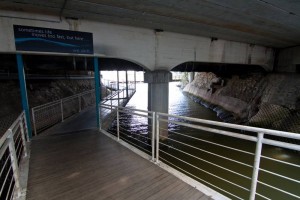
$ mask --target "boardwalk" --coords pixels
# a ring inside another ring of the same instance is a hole
[[[150,162],[146,160],[94,129],[78,131],[60,131],[72,127],[72,121],[79,122],[80,115],[61,125],[52,130],[53,133],[38,137],[33,140],[31,146],[31,155],[27,199],[30,200],[42,200],[47,199],[72,200],[83,199],[87,200],[104,199],[128,199],[132,200],[151,199],[209,199],[207,196]]]

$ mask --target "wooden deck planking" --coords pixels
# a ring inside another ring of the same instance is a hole
[[[152,163],[144,159],[107,137],[99,133],[95,130],[91,130],[66,134],[54,134],[37,138],[32,141],[30,166],[27,199],[29,200],[58,199],[62,200],[117,199],[130,199],[128,200],[141,199],[198,199],[205,196],[205,195]]]

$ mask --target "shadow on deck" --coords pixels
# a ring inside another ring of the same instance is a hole
[[[94,110],[90,110],[50,129],[44,134],[32,140],[28,185],[27,199],[31,200],[36,199],[52,199],[69,200],[83,199],[87,200],[104,199],[128,199],[132,200],[151,199],[210,199],[205,195],[149,161],[143,158],[99,132],[96,128],[86,129],[85,121],[87,122],[92,119],[92,114]]]

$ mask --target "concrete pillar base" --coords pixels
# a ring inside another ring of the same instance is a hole
[[[146,72],[144,76],[144,82],[149,84],[148,85],[148,110],[157,112],[168,113],[169,99],[169,83],[172,79],[172,75],[170,72],[166,71],[154,71],[152,72]],[[168,137],[168,124],[164,122],[160,122],[160,131],[160,135],[163,136],[161,139],[164,137]]]
[[[194,79],[195,73],[193,72],[189,72],[188,75],[188,80],[190,84]]]

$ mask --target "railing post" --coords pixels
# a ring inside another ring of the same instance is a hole
[[[155,123],[156,129],[156,139],[155,137],[156,141],[156,163],[160,162],[159,161],[159,115],[156,114],[156,125]]]
[[[151,142],[152,152],[152,159],[153,163],[155,160],[155,131],[156,133],[155,129],[156,130],[155,124],[156,118],[155,120],[156,116],[156,114],[154,111],[152,114],[152,135],[151,133],[152,138]]]
[[[134,90],[136,90],[136,71],[134,71]]]
[[[112,95],[111,93],[110,100],[111,110],[111,114],[113,110],[112,107],[112,97],[113,99]]]
[[[118,106],[120,106],[120,97],[119,84],[119,71],[117,71],[117,84],[118,98]]]
[[[9,129],[10,134],[9,139],[9,149],[11,162],[12,166],[13,174],[15,182],[17,194],[18,198],[19,197],[21,196],[21,192],[22,190],[19,178],[20,178],[20,174],[18,164],[18,159],[16,155],[16,152],[13,137],[13,133],[11,129]]]
[[[63,123],[64,119],[63,106],[63,101],[61,98],[60,102],[61,112],[61,120]]]
[[[80,113],[82,108],[81,107],[81,95],[78,95],[79,109],[79,111]]]
[[[22,123],[23,119],[23,117],[19,120],[19,124],[21,133],[22,141],[24,149],[24,153],[25,155],[23,156],[27,157],[28,154],[26,142],[24,131],[24,128]]]
[[[32,108],[32,117],[33,123],[34,133],[35,137],[37,135],[36,124],[35,115],[34,108]]]
[[[23,126],[25,126],[25,130],[23,131],[26,131],[26,137],[27,135],[26,139],[27,137],[27,142],[30,142],[29,131],[27,125],[27,120],[24,110],[23,112],[23,117],[25,125]]]
[[[128,80],[128,72],[126,69],[126,76],[125,74],[126,82],[126,98],[128,99],[129,98],[128,89],[129,91]]]
[[[119,125],[119,107],[117,107],[117,139],[119,142],[120,138]]]
[[[258,139],[256,145],[256,149],[255,153],[254,164],[252,176],[252,180],[250,194],[249,200],[254,200],[255,198],[257,186],[258,177],[260,164],[262,148],[262,142],[264,135],[264,133],[258,133]]]

